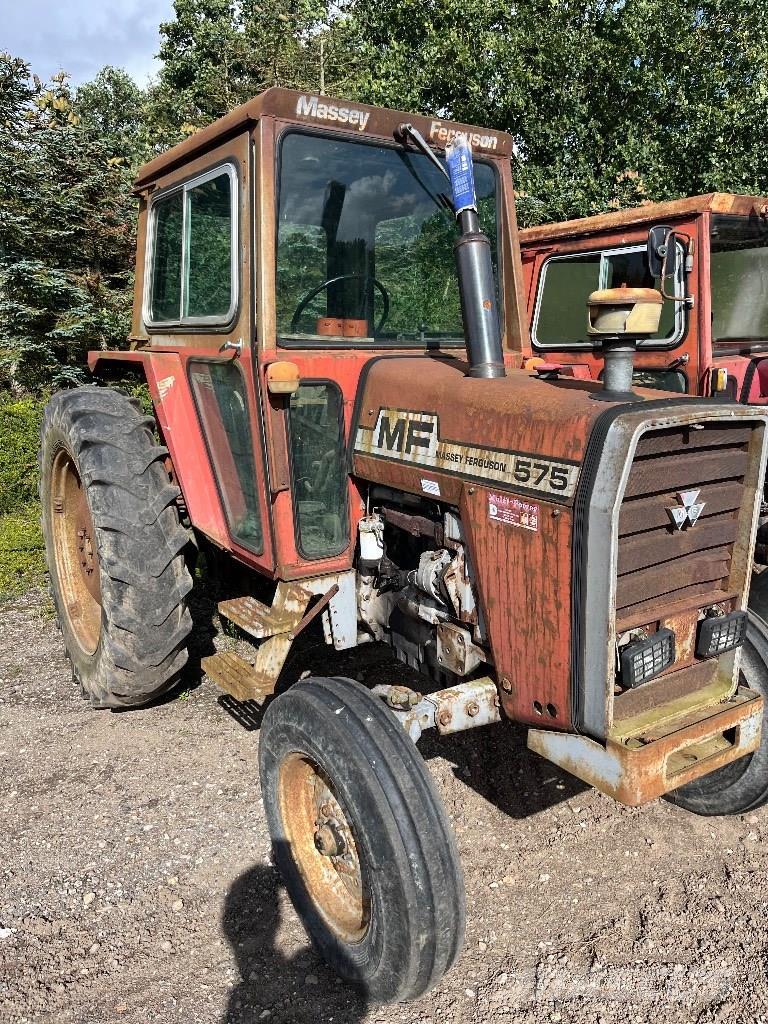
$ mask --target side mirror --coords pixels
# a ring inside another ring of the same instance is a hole
[[[654,225],[649,231],[647,244],[648,264],[651,275],[660,280],[661,290],[664,291],[664,281],[669,278],[674,281],[680,270],[679,250],[674,229],[666,225]]]

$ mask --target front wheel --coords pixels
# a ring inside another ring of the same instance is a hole
[[[415,998],[434,986],[455,960],[463,941],[465,904],[463,880],[455,843],[435,788],[416,749],[385,705],[357,682],[339,678],[313,678],[297,684],[270,704],[262,721],[259,752],[262,794],[276,862],[292,901],[319,952],[339,975],[361,986],[368,997],[381,1002]]]
[[[704,816],[737,814],[749,812],[768,802],[768,625],[750,610],[746,639],[742,652],[741,669],[742,683],[761,695],[764,699],[761,739],[759,749],[671,792],[668,796],[669,800],[685,809]]]

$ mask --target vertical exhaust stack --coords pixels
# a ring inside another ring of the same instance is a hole
[[[400,124],[397,134],[404,138],[410,137],[422,153],[429,158],[451,183],[453,206],[460,232],[455,248],[462,318],[470,367],[469,376],[488,379],[506,376],[501,340],[501,333],[489,238],[480,230],[475,191],[471,147],[465,136],[457,135],[446,147],[447,171],[418,130],[411,123]]]
[[[478,215],[476,209],[464,209],[457,213],[457,219],[461,233],[454,246],[456,258],[462,316],[470,366],[469,377],[498,378],[506,375],[503,359],[500,327],[492,265],[490,241],[480,229]]]
[[[470,367],[469,376],[484,378],[505,377],[499,318],[489,239],[480,229],[477,209],[471,148],[466,136],[456,135],[446,148],[446,157],[453,196],[453,202],[460,233],[454,247],[456,258],[462,316]]]

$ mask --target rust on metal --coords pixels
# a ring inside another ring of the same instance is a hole
[[[629,228],[636,224],[641,225],[707,212],[747,216],[763,209],[765,202],[764,197],[717,193],[710,193],[661,203],[650,203],[643,206],[552,224],[545,224],[519,230],[520,242],[526,245],[537,241],[548,242],[558,238],[567,238],[597,234],[613,229]]]
[[[55,567],[64,605],[63,610],[76,641],[86,653],[93,654],[98,646],[101,630],[101,593],[96,534],[85,490],[73,457],[67,449],[60,447],[54,456],[51,472],[51,522]]]
[[[233,599],[219,603],[218,608],[220,614],[237,625],[256,639],[268,638],[278,634],[291,632],[300,622],[312,595],[299,584],[282,582],[277,585],[272,605],[268,606],[254,597],[248,596]]]
[[[330,603],[334,596],[339,592],[339,588],[338,584],[333,584],[325,594],[307,611],[296,625],[289,630],[289,638],[293,640],[320,614],[321,614]]]
[[[604,745],[585,736],[530,729],[528,735],[529,748],[625,805],[638,806],[723,766],[757,749],[760,742],[764,698],[746,688],[740,688],[730,699],[708,707],[691,710],[675,719],[633,735],[610,737]]]
[[[354,827],[347,817],[330,781],[318,765],[308,755],[297,753],[288,756],[280,765],[278,783],[278,799],[287,843],[313,905],[331,929],[345,942],[360,942],[369,928],[371,906],[370,891]]]
[[[266,698],[272,695],[277,677],[257,671],[246,659],[233,651],[222,651],[202,659],[201,664],[202,669],[217,686],[240,702],[253,701],[258,704],[262,704]]]

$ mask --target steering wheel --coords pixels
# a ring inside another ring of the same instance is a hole
[[[371,275],[358,273],[341,275],[328,279],[305,295],[298,304],[291,320],[290,333],[297,333],[299,319],[310,302],[322,291],[331,285],[344,280],[371,280],[382,296],[383,304],[382,314],[379,322],[375,327],[375,334],[379,334],[382,330],[390,312],[390,300],[388,292],[379,280]]]

